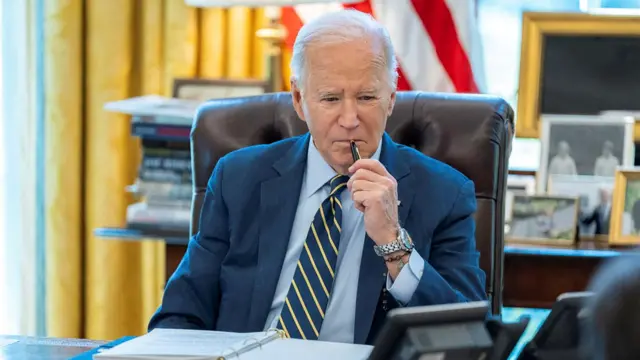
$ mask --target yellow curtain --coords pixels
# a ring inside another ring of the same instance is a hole
[[[48,336],[111,339],[126,335],[138,335],[145,332],[148,320],[159,304],[164,285],[164,244],[155,241],[135,242],[94,237],[96,227],[124,227],[126,207],[133,201],[123,189],[135,180],[140,154],[139,141],[130,136],[129,119],[125,116],[103,111],[103,105],[107,102],[145,94],[170,95],[174,77],[235,78],[265,78],[264,46],[253,34],[265,21],[262,9],[236,8],[230,10],[188,8],[183,0],[50,0],[45,2],[45,77],[46,169],[47,313]]]

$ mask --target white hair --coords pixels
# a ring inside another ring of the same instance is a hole
[[[370,15],[356,10],[347,9],[335,12],[329,12],[305,24],[298,33],[294,44],[290,66],[292,75],[299,85],[303,86],[306,74],[306,50],[310,45],[320,43],[325,44],[355,40],[360,40],[364,38],[373,38],[382,42],[383,48],[382,60],[388,73],[388,79],[392,88],[396,89],[398,75],[397,70],[398,66],[393,45],[388,31]]]

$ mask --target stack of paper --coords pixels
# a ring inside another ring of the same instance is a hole
[[[165,117],[172,118],[180,118],[192,120],[198,108],[202,102],[190,100],[164,97],[156,95],[148,95],[105,103],[104,110],[132,115],[143,116]]]
[[[178,358],[187,360],[203,360],[208,359],[221,360],[247,352],[259,347],[282,336],[277,331],[250,333],[235,333],[211,331],[160,329],[155,329],[149,333],[95,355],[94,359],[98,360],[147,359]]]
[[[224,360],[229,359],[252,360],[272,359],[287,360],[318,360],[333,359],[364,360],[368,358],[373,347],[366,345],[360,345],[281,338],[283,333],[275,329],[266,332],[246,333],[236,333],[212,331],[156,329],[150,333],[121,344],[95,355],[94,360],[138,360],[147,359]]]

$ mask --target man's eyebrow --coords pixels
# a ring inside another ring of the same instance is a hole
[[[318,92],[319,97],[320,96],[324,96],[337,95],[341,92],[340,91],[322,90]]]

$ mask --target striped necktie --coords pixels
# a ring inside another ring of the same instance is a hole
[[[277,326],[280,330],[284,330],[288,337],[302,339],[317,340],[319,335],[332,289],[335,273],[341,229],[342,213],[342,205],[339,199],[340,193],[346,188],[346,184],[349,178],[343,175],[337,175],[328,182],[331,188],[329,197],[323,203],[313,219],[298,262],[292,283],[290,287]]]

